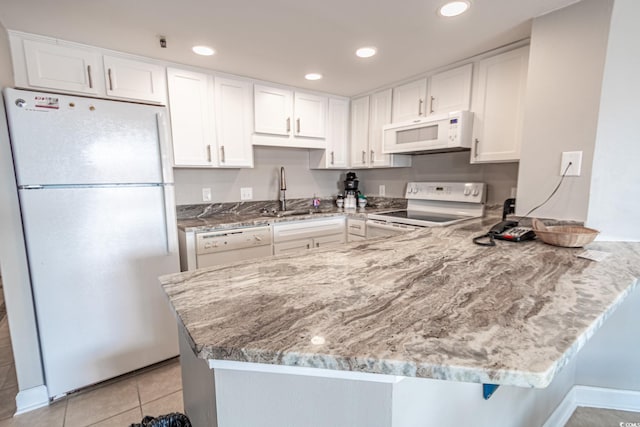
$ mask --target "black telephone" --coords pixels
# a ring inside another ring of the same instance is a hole
[[[493,226],[487,234],[491,235],[495,239],[517,242],[529,240],[533,239],[535,237],[535,233],[531,228],[525,227],[520,227],[518,222],[516,221],[505,220]]]
[[[502,221],[493,226],[485,235],[474,237],[473,242],[482,246],[495,246],[494,238],[495,239],[517,242],[529,240],[535,238],[535,233],[531,228],[519,226],[518,221],[506,220],[507,214],[515,212],[515,199],[508,199],[504,202]],[[480,240],[486,238],[490,239],[484,242]]]

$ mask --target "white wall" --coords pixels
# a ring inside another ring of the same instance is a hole
[[[253,200],[277,200],[279,195],[279,173],[281,166],[285,166],[287,190],[286,195],[287,199],[300,198],[312,198],[314,194],[320,197],[328,197],[336,194],[342,190],[345,171],[309,170],[309,155],[307,150],[287,148],[254,147],[254,169],[189,169],[183,168],[174,170],[174,175],[176,190],[176,205],[203,203],[202,198],[202,187],[211,187],[213,202],[232,202],[240,200],[240,187],[253,187]]]
[[[614,0],[584,0],[573,5],[534,20],[532,31],[521,157],[518,181],[518,199],[517,214],[524,215],[528,210],[544,201],[556,186],[560,176],[561,152],[566,151],[583,151],[581,177],[567,177],[557,194],[542,208],[537,211],[533,216],[584,221],[587,217],[591,179],[591,171],[598,118],[603,73],[612,4]]]
[[[587,225],[601,231],[600,240],[625,240],[640,241],[640,176],[640,101],[640,31],[638,27],[638,19],[640,15],[640,3],[636,0],[616,0],[613,11],[602,88],[599,120],[596,139]]]
[[[20,391],[26,390],[42,385],[44,381],[41,364],[35,316],[28,272],[13,166],[7,126],[5,118],[4,100],[0,104],[0,268],[2,272],[4,292],[17,376]],[[0,87],[11,86],[13,82],[8,40],[6,30],[0,24]]]
[[[379,169],[355,171],[360,179],[360,186],[366,195],[378,195],[379,185],[384,183],[386,195],[392,197],[405,197],[406,183],[410,181],[473,181],[486,182],[488,186],[488,204],[502,204],[506,198],[511,197],[511,189],[517,187],[518,163],[486,164],[470,164],[469,152],[455,152],[413,156],[411,168],[385,169]]]

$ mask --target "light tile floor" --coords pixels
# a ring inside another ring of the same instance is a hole
[[[616,427],[628,425],[640,425],[640,413],[614,410],[585,407],[579,407],[574,412],[569,420],[564,427]]]
[[[68,396],[53,403],[47,407],[38,409],[19,416],[12,417],[15,411],[15,397],[18,390],[6,317],[0,324],[0,427],[20,426],[39,427],[83,427],[88,426],[111,427],[127,427],[132,423],[139,423],[145,415],[157,416],[175,412],[183,412],[182,389],[179,359],[175,358],[107,382],[86,389]]]

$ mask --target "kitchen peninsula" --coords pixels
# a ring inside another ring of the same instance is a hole
[[[180,321],[185,410],[200,425],[239,425],[301,425],[398,426],[427,425],[542,425],[572,385],[567,373],[577,352],[635,288],[640,274],[640,243],[593,243],[589,248],[610,254],[600,262],[575,257],[582,249],[557,248],[535,241],[518,244],[503,242],[492,249],[472,245],[471,238],[495,223],[495,217],[444,228],[428,228],[412,233],[296,255],[264,259],[247,264],[233,264],[163,277],[161,282]],[[479,383],[503,385],[490,400],[483,400]]]

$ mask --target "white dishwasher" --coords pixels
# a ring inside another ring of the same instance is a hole
[[[231,262],[264,257],[272,255],[272,235],[270,226],[265,226],[261,227],[256,227],[213,231],[196,234],[196,256],[197,268],[202,268]]]

